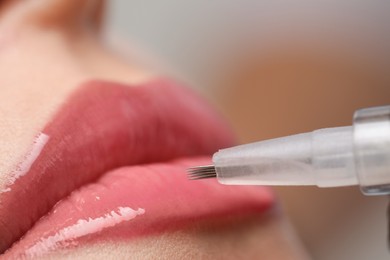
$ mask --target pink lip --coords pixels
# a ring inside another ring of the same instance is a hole
[[[270,206],[273,199],[268,189],[257,187],[237,187],[220,185],[216,180],[188,181],[184,173],[186,167],[199,163],[208,163],[207,159],[198,158],[167,163],[159,163],[142,166],[129,166],[112,171],[106,174],[96,183],[85,186],[71,194],[71,196],[57,204],[49,214],[35,225],[20,242],[15,245],[5,256],[10,257],[38,257],[51,251],[65,247],[95,242],[103,240],[112,241],[116,239],[129,239],[152,233],[157,233],[172,229],[182,228],[188,223],[235,215],[254,214],[262,212]],[[127,209],[130,215],[128,215],[120,209]],[[76,224],[81,220],[83,225]]]
[[[202,102],[189,91],[165,80],[160,80],[137,87],[130,87],[117,84],[98,81],[89,82],[80,88],[61,109],[54,119],[43,131],[44,140],[26,156],[28,162],[34,159],[27,172],[12,181],[7,189],[11,190],[0,194],[1,209],[0,214],[0,253],[6,249],[30,229],[37,220],[48,212],[59,201],[81,186],[95,181],[105,172],[122,166],[165,161],[180,157],[209,154],[222,147],[231,145],[232,138],[216,115]],[[162,216],[169,222],[169,217],[180,217],[184,220],[204,216],[211,216],[230,209],[265,209],[272,203],[272,196],[268,189],[256,188],[256,196],[253,188],[228,188],[206,182],[189,182],[185,178],[182,166],[151,166],[153,172],[141,167],[125,168],[106,174],[100,181],[111,187],[107,190],[99,190],[92,184],[80,190],[58,204],[55,209],[64,213],[60,215],[51,214],[35,225],[33,229],[8,253],[18,255],[48,234],[53,234],[81,219],[98,218],[105,215],[115,223],[121,219],[112,217],[119,207],[134,210],[134,221],[146,221],[144,225],[149,226]],[[214,197],[208,204],[203,202],[208,196]],[[86,201],[78,212],[78,201]],[[197,197],[194,207],[189,208],[188,204],[193,201]],[[62,215],[68,217],[69,222],[63,223]],[[96,196],[101,197],[103,201],[96,201]],[[21,162],[21,168],[27,168]]]

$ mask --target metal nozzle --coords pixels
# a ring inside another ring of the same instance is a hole
[[[217,178],[215,166],[213,165],[205,165],[207,166],[202,166],[192,167],[187,169],[188,178],[191,180],[196,180],[208,178]]]

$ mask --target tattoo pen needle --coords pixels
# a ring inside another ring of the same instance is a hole
[[[361,109],[354,113],[353,126],[338,127],[321,129],[310,132],[247,144],[220,150],[213,155],[213,165],[199,166],[188,169],[188,179],[195,180],[209,178],[216,178],[221,184],[232,185],[316,185],[320,187],[330,187],[359,185],[364,195],[381,195],[390,194],[390,106]]]

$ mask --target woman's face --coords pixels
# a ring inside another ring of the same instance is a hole
[[[258,258],[273,259],[304,258],[305,254],[276,208],[273,192],[265,187],[224,187],[214,180],[188,181],[185,174],[186,167],[210,163],[209,155],[220,148],[232,145],[234,140],[224,123],[212,109],[187,88],[153,71],[124,60],[105,45],[101,38],[104,5],[102,1],[53,0],[17,1],[8,0],[0,3],[0,252],[4,258],[82,257],[121,258]]]

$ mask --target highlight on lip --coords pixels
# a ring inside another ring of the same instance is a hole
[[[218,116],[212,109],[188,89],[166,79],[159,79],[140,85],[132,86],[102,81],[91,81],[84,84],[67,99],[45,128],[41,131],[31,149],[19,166],[21,170],[16,174],[10,173],[10,184],[1,188],[9,191],[0,193],[1,208],[0,213],[0,253],[2,253],[29,230],[39,218],[43,216],[60,200],[79,187],[94,181],[106,171],[122,166],[170,160],[178,157],[210,154],[217,149],[232,145],[232,136]]]
[[[37,257],[41,256],[48,252],[56,249],[60,247],[65,247],[70,244],[76,239],[87,235],[96,233],[101,231],[104,229],[112,227],[124,221],[128,221],[136,217],[145,213],[145,209],[139,208],[137,210],[127,207],[119,207],[116,211],[113,210],[103,216],[96,218],[82,219],[78,220],[76,224],[62,229],[55,234],[50,236],[41,238],[38,242],[26,250],[25,249],[25,254],[28,258]]]
[[[15,182],[17,179],[27,174],[33,164],[39,156],[42,150],[47,143],[50,137],[47,135],[43,133],[39,133],[34,140],[33,144],[30,150],[23,159],[16,167],[16,168],[10,175],[6,184],[5,188],[1,189],[0,188],[0,193],[8,192],[11,191],[11,187]]]

